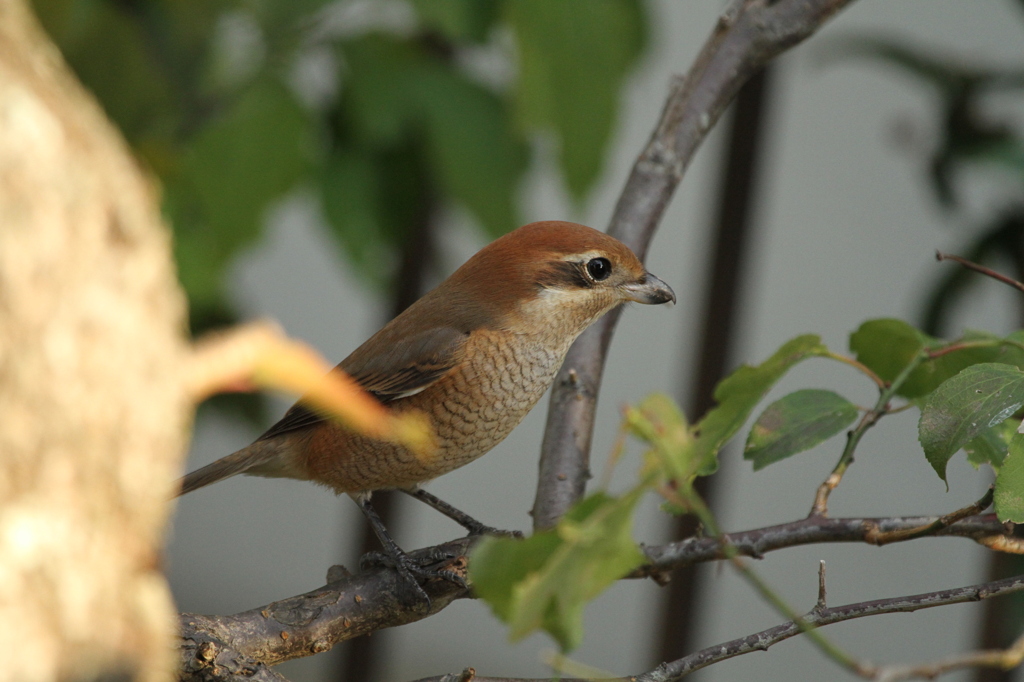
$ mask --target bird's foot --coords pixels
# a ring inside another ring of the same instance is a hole
[[[431,600],[424,590],[420,583],[420,571],[418,566],[404,553],[393,556],[379,552],[370,552],[360,557],[360,568],[364,570],[383,567],[395,569],[397,576],[396,595],[400,603],[411,608],[417,613],[428,614],[431,609]]]
[[[403,492],[420,500],[447,516],[469,531],[469,537],[484,535],[504,536],[519,539],[524,535],[519,531],[505,531],[488,526],[480,522],[473,517],[447,503],[443,500],[420,488],[402,489]]]
[[[486,535],[498,537],[505,537],[515,539],[523,539],[524,535],[522,531],[514,530],[504,530],[492,527],[478,522],[473,523],[465,526],[469,532],[469,536],[477,536]]]
[[[401,602],[410,606],[420,613],[430,613],[431,601],[421,585],[428,581],[441,579],[446,580],[462,588],[469,587],[464,577],[451,568],[454,560],[460,558],[452,553],[440,549],[415,558],[403,552],[392,556],[386,553],[372,552],[362,555],[359,566],[363,569],[382,566],[395,569],[398,575],[399,586],[398,595]]]

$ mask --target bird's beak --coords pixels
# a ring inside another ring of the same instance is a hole
[[[652,274],[648,272],[641,281],[625,284],[620,287],[624,293],[626,299],[643,304],[660,304],[668,302],[676,303],[676,297],[670,286]]]

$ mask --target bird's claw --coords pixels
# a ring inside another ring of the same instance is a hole
[[[442,563],[446,564],[458,557],[450,552],[439,550],[424,557],[418,561],[405,554],[406,563],[403,568],[416,577],[425,581],[430,580],[443,579],[462,587],[467,587],[466,580],[455,571],[448,567],[434,565]]]
[[[419,566],[407,555],[403,553],[396,556],[374,551],[365,553],[360,559],[360,570],[385,567],[394,569],[397,573],[399,585],[397,592],[402,603],[412,606],[418,612],[429,613],[431,606],[431,600],[420,584],[421,579],[426,579],[425,570]]]
[[[522,531],[514,530],[504,530],[481,524],[477,524],[467,528],[470,537],[481,536],[485,535],[499,537],[503,537],[515,539],[523,539],[524,535]]]
[[[437,579],[442,579],[452,583],[461,588],[468,588],[468,584],[464,577],[451,569],[439,568],[427,568],[419,567],[412,572],[418,577],[426,580]]]
[[[382,566],[395,569],[398,574],[400,582],[405,585],[407,595],[414,598],[401,600],[410,604],[414,602],[425,605],[424,609],[416,608],[428,614],[431,607],[431,601],[420,583],[432,580],[443,579],[465,589],[468,585],[464,577],[455,571],[448,568],[440,567],[432,564],[448,563],[457,558],[457,554],[439,549],[435,550],[416,560],[408,554],[402,553],[394,557],[382,552],[368,552],[360,558],[360,567],[364,569]]]

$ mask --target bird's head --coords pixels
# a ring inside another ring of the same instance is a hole
[[[505,235],[482,249],[449,278],[449,285],[466,295],[469,301],[483,304],[496,313],[494,321],[497,325],[515,331],[532,331],[549,328],[557,334],[576,336],[602,315],[621,303],[631,301],[646,304],[658,304],[676,300],[674,293],[667,284],[648,272],[633,252],[613,237],[583,225],[558,221],[545,221],[526,225]]]

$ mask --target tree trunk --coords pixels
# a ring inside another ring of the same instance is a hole
[[[185,304],[172,267],[169,233],[161,220],[155,189],[92,97],[77,82],[22,0],[0,0],[0,624],[8,653],[0,670],[0,680],[170,680],[175,662],[172,639],[175,628],[173,604],[161,571],[161,550],[173,487],[183,454],[191,408],[184,391]]]

